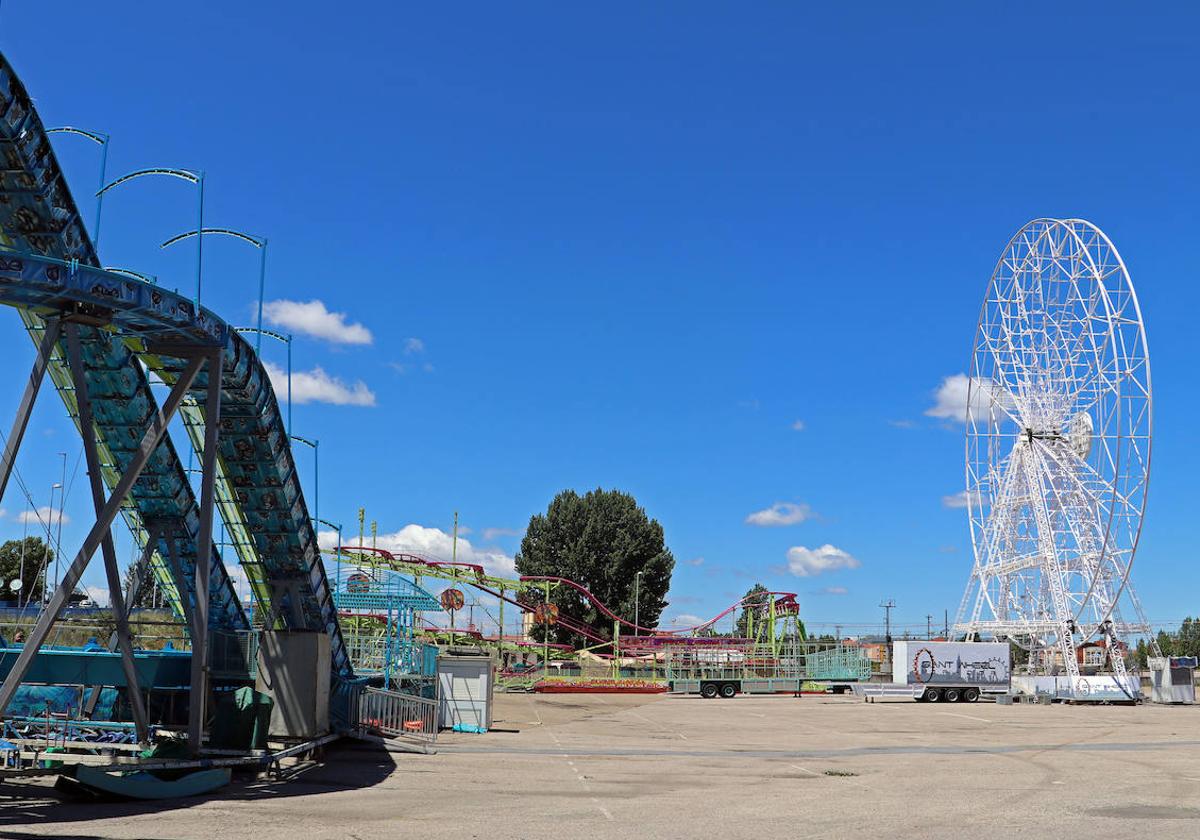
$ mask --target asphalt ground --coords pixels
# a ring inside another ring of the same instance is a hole
[[[991,838],[1200,837],[1200,707],[1115,707],[916,703],[900,700],[867,704],[849,697],[739,697],[728,701],[669,696],[565,695],[498,695],[493,731],[483,735],[443,734],[434,755],[393,754],[368,746],[334,746],[319,763],[294,767],[286,780],[241,779],[217,795],[170,803],[83,803],[60,801],[46,783],[0,784],[0,839],[47,835],[95,838],[289,838],[647,838],[750,837]]]

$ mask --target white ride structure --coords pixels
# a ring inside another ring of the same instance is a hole
[[[968,639],[1010,640],[1029,651],[1032,665],[1079,680],[1078,648],[1088,644],[1102,652],[1113,675],[1126,677],[1122,642],[1150,630],[1129,578],[1145,508],[1151,445],[1151,378],[1145,332],[1135,291],[1123,261],[1106,235],[1086,220],[1039,219],[1026,224],[1007,245],[988,284],[975,341],[969,380],[966,422],[967,498],[975,561],[954,628]]]

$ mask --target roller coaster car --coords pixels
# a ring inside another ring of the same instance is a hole
[[[705,699],[711,699],[719,697],[723,699],[729,699],[741,692],[741,680],[705,680],[701,679],[700,684],[700,696]]]

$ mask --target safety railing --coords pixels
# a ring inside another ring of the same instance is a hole
[[[363,686],[357,689],[357,713],[356,728],[362,731],[389,737],[397,737],[429,742],[436,741],[438,729],[438,701],[394,691]]]

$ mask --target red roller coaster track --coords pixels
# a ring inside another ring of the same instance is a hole
[[[552,583],[569,587],[579,593],[602,615],[635,633],[628,642],[662,640],[686,640],[687,634],[709,629],[722,619],[742,608],[767,606],[773,598],[777,614],[798,613],[797,594],[792,592],[765,592],[743,598],[708,620],[689,627],[665,630],[637,625],[617,615],[583,585],[569,579],[552,576],[523,576],[512,582],[514,591],[520,589],[519,584]],[[531,612],[535,606],[510,597],[484,583],[485,580],[493,580],[479,564],[441,560],[410,552],[395,553],[379,548],[364,546],[341,546],[338,550],[344,553],[363,553],[376,555],[393,564],[414,565],[441,570],[463,569],[472,572],[475,580],[464,578],[462,582],[516,606],[523,611]],[[556,623],[596,643],[610,642],[600,631],[569,616],[560,614]]]

